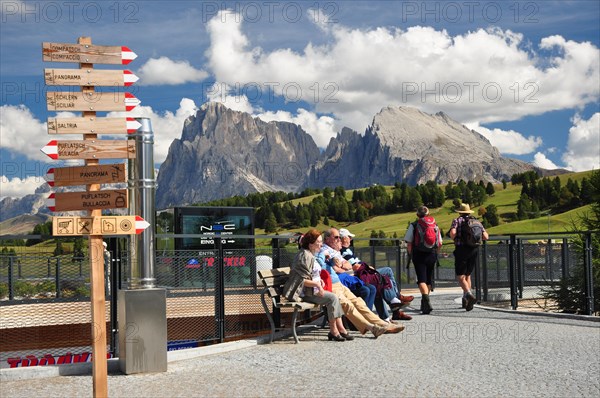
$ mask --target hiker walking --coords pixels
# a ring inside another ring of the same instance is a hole
[[[421,312],[428,315],[433,309],[431,305],[429,295],[432,290],[432,284],[434,268],[437,261],[437,254],[439,249],[442,245],[442,236],[439,228],[434,218],[429,213],[429,209],[425,206],[420,206],[416,213],[418,220],[410,224],[403,240],[407,243],[407,250],[412,259],[415,269],[417,277],[417,282],[421,295]]]
[[[483,226],[476,218],[472,216],[473,211],[470,208],[469,204],[461,204],[458,210],[459,216],[452,221],[451,227],[449,232],[450,238],[454,239],[455,247],[454,255],[455,259],[455,271],[458,282],[463,291],[462,305],[467,311],[471,311],[476,301],[475,297],[471,292],[471,273],[473,272],[479,253],[479,247],[483,241],[488,239],[489,235]]]

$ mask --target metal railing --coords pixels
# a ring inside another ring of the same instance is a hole
[[[214,250],[172,250],[166,245],[157,245],[155,277],[157,286],[167,288],[168,312],[168,339],[173,349],[209,344],[269,332],[269,324],[260,304],[261,286],[257,286],[257,270],[289,266],[297,251],[296,244],[258,245],[248,249],[225,249],[216,238]],[[3,337],[0,347],[0,366],[5,367],[10,358],[15,366],[40,362],[50,354],[57,360],[64,357],[82,358],[88,347],[91,328],[89,317],[89,261],[87,257],[76,257],[71,254],[56,256],[48,253],[27,251],[19,254],[7,253],[0,255],[0,327]],[[473,282],[478,299],[485,302],[510,302],[510,307],[516,310],[523,301],[543,298],[543,291],[570,277],[582,275],[581,290],[571,293],[581,295],[586,305],[583,313],[595,314],[592,258],[599,256],[591,250],[591,231],[582,235],[583,249],[574,250],[576,234],[551,234],[551,241],[536,241],[541,235],[510,235],[493,237],[482,246]],[[414,286],[414,267],[408,267],[409,261],[405,248],[399,239],[356,239],[355,253],[364,261],[379,267],[392,267],[399,287]],[[127,251],[114,252],[107,276],[108,338],[110,354],[117,354],[116,291],[126,284],[128,262]],[[436,286],[450,285],[455,286],[453,244],[444,246],[440,255],[440,266],[435,269]],[[286,239],[279,236],[243,236],[248,239],[277,241]],[[180,238],[175,235],[157,235],[157,242]],[[289,322],[289,313],[274,314],[282,322]],[[49,351],[43,347],[53,346],[49,340],[55,341],[56,349]],[[0,248],[4,239],[16,239],[12,237],[0,237]],[[37,362],[27,359],[27,355],[37,357]],[[68,345],[64,340],[64,332],[69,334]],[[128,248],[126,241],[119,247]],[[22,316],[25,310],[30,318]],[[14,359],[21,358],[20,365]]]

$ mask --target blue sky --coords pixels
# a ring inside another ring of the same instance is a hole
[[[52,137],[47,134],[45,120],[56,113],[46,111],[44,92],[59,89],[44,87],[43,68],[78,68],[77,64],[41,62],[41,42],[75,43],[79,36],[90,36],[95,45],[128,45],[139,57],[126,67],[141,77],[138,83],[129,90],[143,102],[130,116],[151,116],[156,136],[156,162],[163,162],[172,140],[180,137],[183,121],[207,100],[219,101],[234,109],[246,111],[267,120],[286,120],[301,124],[322,148],[344,125],[362,133],[380,109],[387,106],[413,106],[431,114],[442,111],[486,136],[503,154],[548,168],[564,167],[574,170],[600,168],[600,2],[596,1],[288,1],[254,1],[236,2],[214,1],[77,1],[69,2],[0,0],[1,160],[2,165],[0,197],[18,197],[31,193],[44,182],[39,176],[62,162],[53,162],[39,151]],[[97,66],[109,70],[121,66]]]

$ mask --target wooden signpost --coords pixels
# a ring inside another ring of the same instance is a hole
[[[124,235],[139,234],[145,230],[150,224],[141,217],[137,216],[111,216],[89,217],[64,216],[60,217],[54,217],[53,228],[53,236],[60,236],[98,235]]]
[[[102,184],[126,182],[125,164],[110,164],[108,165],[87,166],[54,168],[49,169],[45,177],[48,184],[53,187],[68,186],[85,185],[93,183],[98,183]]]
[[[135,133],[142,125],[133,118],[127,117],[101,118],[92,117],[88,118],[47,118],[47,124],[48,134],[128,134]]]
[[[86,185],[86,192],[73,192],[53,193],[48,199],[50,209],[54,211],[77,210],[88,210],[88,217],[53,216],[53,235],[60,236],[89,235],[92,330],[93,397],[108,397],[107,381],[106,340],[106,319],[103,256],[90,254],[103,252],[103,234],[118,235],[140,233],[150,225],[139,216],[102,216],[102,209],[124,208],[128,206],[128,190],[100,190],[100,184],[122,182],[126,178],[124,165],[99,165],[99,159],[135,158],[134,142],[125,141],[98,140],[98,134],[126,134],[135,132],[141,125],[132,118],[97,118],[96,111],[130,111],[141,102],[131,94],[125,92],[95,92],[95,86],[129,86],[137,81],[138,77],[128,71],[118,70],[93,70],[93,63],[126,65],[138,56],[128,48],[123,46],[93,46],[90,37],[80,37],[77,44],[42,42],[43,61],[79,63],[79,69],[44,69],[46,85],[79,86],[81,91],[59,91],[47,93],[47,108],[51,111],[82,111],[81,117],[69,118],[48,118],[48,134],[83,134],[83,141],[51,141],[41,150],[53,159],[85,159],[85,167],[55,168],[48,173],[48,181],[54,186]]]
[[[70,140],[65,140],[61,141],[53,140],[49,141],[47,145],[40,150],[54,160],[75,159],[123,159],[121,158],[131,159],[135,159],[135,142],[124,140],[103,140],[91,139],[86,141]]]
[[[132,86],[139,78],[130,71],[126,70],[121,71],[115,70],[90,70],[86,71],[67,69],[45,69],[44,75],[46,85],[77,86],[85,85],[102,86]]]
[[[136,97],[129,93],[117,92],[67,92],[48,92],[46,96],[47,98],[47,110],[52,111],[132,111],[140,102]]]
[[[138,56],[128,48],[124,46],[102,46],[80,43],[76,44],[70,43],[56,43],[44,42],[42,45],[43,61],[54,62],[59,62],[82,63],[91,64],[95,63],[102,64],[118,64],[127,65]]]

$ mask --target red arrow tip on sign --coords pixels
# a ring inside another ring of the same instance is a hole
[[[125,100],[124,100],[126,108],[126,111],[130,111],[134,109],[135,107],[141,103],[141,101],[131,94],[126,92],[125,95]]]
[[[46,180],[46,181],[52,188],[54,185],[54,167],[50,169],[49,169],[45,176]]]
[[[128,117],[126,122],[127,124],[127,131],[129,134],[137,132],[137,130],[143,125],[134,118],[132,118]]]
[[[46,202],[46,206],[52,211],[55,211],[55,194],[53,193],[47,198]]]
[[[122,60],[122,64],[125,65],[129,64],[130,62],[136,58],[137,58],[137,54],[136,54],[127,47],[126,46],[122,46],[122,55],[121,53]]]
[[[54,185],[54,168],[50,168],[45,176],[45,179],[50,186],[53,187]]]
[[[57,142],[56,140],[51,140],[53,141],[48,142],[48,144],[41,149],[42,152],[54,160],[58,159]]]
[[[150,224],[141,217],[140,216],[136,216],[135,219],[136,220],[135,222],[136,234],[139,234],[145,230]]]
[[[130,71],[129,70],[125,70],[123,71],[124,85],[126,86],[130,86],[132,85],[139,80],[139,77],[138,77]]]

